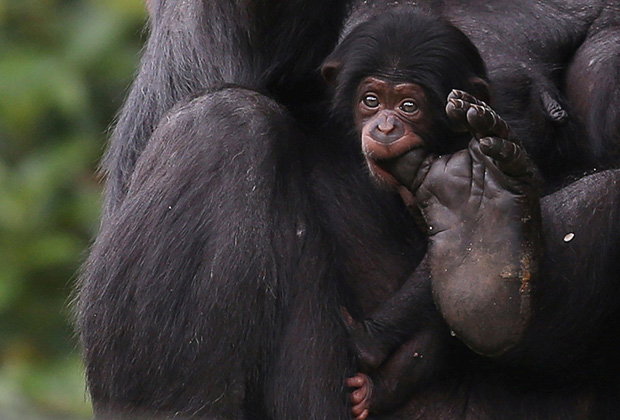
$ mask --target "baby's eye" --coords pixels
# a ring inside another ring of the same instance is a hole
[[[374,95],[366,95],[362,101],[364,105],[370,108],[375,108],[379,106],[379,102],[378,98]]]
[[[401,104],[399,108],[404,112],[407,113],[413,113],[417,111],[418,107],[415,102],[410,100],[406,100]]]

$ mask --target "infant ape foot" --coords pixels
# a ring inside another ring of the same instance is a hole
[[[359,372],[356,376],[347,379],[346,383],[348,387],[353,388],[353,390],[350,395],[350,401],[352,405],[351,411],[352,415],[355,420],[364,420],[369,416],[370,400],[372,393],[372,382],[369,376]]]
[[[431,269],[434,298],[443,316],[453,332],[475,351],[488,356],[498,356],[510,349],[521,339],[530,316],[529,301],[530,282],[537,272],[539,253],[540,216],[537,173],[525,151],[512,137],[508,125],[487,105],[464,92],[454,90],[449,96],[446,111],[457,127],[468,129],[474,137],[467,149],[450,155],[428,158],[416,175],[410,189],[423,216],[429,237],[428,261]]]
[[[499,137],[505,139],[511,139],[511,134],[510,129],[506,122],[500,117],[485,103],[479,100],[466,92],[458,90],[453,90],[448,97],[446,108],[446,113],[454,125],[455,130],[464,131],[469,131],[475,138],[480,139],[484,137]]]

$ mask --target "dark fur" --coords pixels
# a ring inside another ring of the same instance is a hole
[[[485,66],[477,49],[461,31],[447,22],[409,6],[397,6],[361,22],[346,34],[335,49],[327,58],[322,69],[332,88],[332,113],[335,119],[350,130],[350,143],[361,142],[361,128],[356,124],[354,116],[360,99],[358,89],[361,82],[369,76],[395,83],[414,83],[422,87],[428,104],[418,103],[419,107],[429,111],[425,116],[431,126],[430,133],[415,132],[424,139],[424,149],[431,153],[451,153],[467,147],[472,135],[467,132],[454,132],[445,110],[446,98],[453,88],[475,93],[482,99],[489,100]],[[373,388],[371,408],[374,413],[395,411],[434,378],[444,375],[450,353],[447,328],[438,311],[431,304],[429,275],[430,269],[423,263],[418,266],[396,294],[355,328],[349,328],[360,359],[359,369],[371,375]],[[386,353],[394,353],[384,365],[380,366]]]
[[[326,59],[326,63],[332,63],[338,67],[337,77],[331,82],[335,93],[332,102],[332,113],[345,126],[354,127],[352,108],[356,106],[358,87],[363,78],[371,76],[391,81],[415,83],[422,86],[432,109],[439,111],[433,115],[432,139],[426,139],[426,147],[431,151],[444,153],[465,147],[470,136],[459,136],[452,132],[444,109],[447,96],[452,89],[461,89],[473,94],[482,93],[485,101],[488,91],[479,92],[472,80],[479,79],[482,84],[486,79],[485,66],[476,48],[464,34],[452,25],[444,25],[442,21],[429,16],[409,7],[395,7],[355,27],[339,44],[335,51]],[[390,32],[383,30],[388,25]]]
[[[315,71],[326,54],[333,48],[344,12],[345,0],[311,2],[296,0],[286,2],[241,0],[235,1],[182,1],[160,0],[152,4],[151,33],[141,63],[141,67],[115,128],[103,166],[107,174],[105,214],[111,212],[119,205],[126,193],[128,180],[138,159],[152,132],[166,112],[177,103],[221,83],[230,83],[265,92],[298,113],[322,93],[320,77]],[[299,48],[305,42],[309,43],[308,49]]]
[[[170,413],[201,418],[299,418],[299,409],[309,418],[345,418],[344,380],[349,364],[343,330],[339,320],[337,283],[330,265],[329,250],[308,198],[300,157],[299,144],[288,141],[291,137],[303,138],[294,129],[283,108],[251,91],[229,88],[200,97],[174,108],[154,133],[134,171],[125,200],[103,226],[86,269],[80,304],[82,337],[86,356],[90,390],[97,415],[132,415],[136,412]],[[209,122],[217,121],[217,131]],[[306,362],[296,363],[298,356]]]
[[[397,82],[409,82],[419,84],[426,88],[435,109],[442,108],[448,94],[454,88],[464,89],[470,80],[476,77],[486,79],[485,66],[476,48],[462,32],[450,25],[444,25],[437,19],[407,7],[396,7],[357,26],[340,42],[337,48],[325,61],[339,63],[341,67],[334,85],[335,94],[332,107],[336,113],[341,112],[350,115],[357,88],[364,77],[373,76]],[[390,29],[389,33],[383,29],[389,25]]]
[[[357,317],[369,313],[394,293],[423,257],[424,242],[397,196],[374,188],[363,168],[359,153],[334,130],[325,135],[318,127],[324,115],[314,107],[324,97],[316,68],[333,47],[344,16],[345,1],[159,1],[152,2],[152,30],[137,79],[119,119],[104,165],[107,173],[106,206],[101,229],[83,273],[79,301],[79,321],[89,385],[98,418],[177,416],[210,419],[349,419],[344,378],[354,372],[338,310],[344,302]],[[538,310],[529,339],[503,366],[473,355],[455,343],[454,355],[443,369],[451,374],[437,377],[422,392],[416,393],[403,414],[406,418],[509,419],[574,418],[579,412],[592,419],[613,419],[618,412],[618,260],[618,172],[605,172],[584,179],[543,200],[547,246],[543,280],[536,291]],[[457,25],[474,40],[486,61],[505,46],[493,44],[483,27],[502,40],[510,39],[533,16],[553,16],[559,24],[541,24],[532,39],[564,41],[562,29],[577,35],[568,43],[576,49],[598,14],[588,3],[584,13],[548,14],[542,3],[527,2],[528,8],[504,17],[475,1],[464,11],[435,2],[434,10],[460,19]],[[554,64],[568,61],[551,55],[564,47],[539,51]],[[607,136],[599,155],[618,143]],[[618,88],[617,79],[609,74],[602,85]],[[567,244],[562,239],[567,232],[575,232],[575,239]],[[229,82],[246,88],[213,88]],[[569,147],[558,152],[559,160],[573,149]],[[615,111],[606,112],[613,128]],[[584,56],[595,53],[586,44]],[[492,82],[498,68],[488,71]],[[511,62],[495,56],[494,63]]]

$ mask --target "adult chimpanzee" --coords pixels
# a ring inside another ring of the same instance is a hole
[[[152,2],[152,29],[139,74],[120,117],[104,164],[108,175],[105,214],[82,279],[78,314],[90,388],[97,417],[155,415],[202,418],[349,419],[344,382],[355,370],[339,314],[343,303],[359,320],[389,299],[423,258],[426,239],[416,227],[398,196],[375,186],[368,178],[357,144],[345,142],[339,128],[321,123],[327,119],[317,67],[333,48],[349,2],[320,0],[262,1],[161,1]],[[405,414],[444,418],[550,418],[584,412],[592,418],[615,415],[618,369],[613,343],[618,336],[615,280],[618,233],[613,227],[618,203],[617,172],[606,172],[587,177],[541,200],[546,250],[529,333],[501,366],[461,348],[455,338],[449,349],[455,356],[439,367],[437,376],[414,394]],[[487,62],[500,63],[492,49],[508,50],[505,45],[480,43],[490,32],[522,46],[509,63],[531,50],[551,63],[565,63],[602,10],[602,5],[528,1],[517,14],[512,3],[450,2],[446,10],[465,23],[459,26],[477,43]],[[527,17],[548,16],[547,8],[555,8],[554,22],[539,22],[538,31],[526,27]],[[545,135],[543,146],[554,152],[580,149],[553,145]],[[552,165],[565,168],[571,160],[558,153]],[[568,39],[567,46],[557,60],[554,47]],[[527,91],[517,104],[529,110]],[[434,311],[430,296],[419,303]],[[579,56],[585,59],[594,52],[586,46]],[[617,89],[616,79],[607,79],[607,85]],[[540,39],[540,45],[527,45],[528,40]],[[491,79],[500,73],[492,64]],[[597,220],[587,218],[596,208]],[[441,13],[442,2],[432,2]]]
[[[345,268],[335,256],[332,235],[346,232],[322,217],[317,194],[329,194],[334,171],[341,167],[346,191],[336,185],[346,203],[342,211],[333,199],[330,219],[351,219],[342,223],[350,233],[372,224],[380,236],[377,247],[402,247],[410,238],[395,225],[411,225],[398,198],[382,192],[378,200],[367,177],[360,169],[354,148],[300,131],[299,124],[326,120],[327,113],[312,105],[323,97],[318,66],[334,45],[344,14],[344,1],[221,1],[160,1],[152,3],[152,31],[139,74],[120,117],[105,164],[109,173],[105,211],[100,232],[84,270],[78,310],[89,388],[97,418],[174,417],[245,419],[350,419],[344,379],[354,372],[340,315],[339,285]],[[414,252],[389,258],[411,271],[416,262]],[[360,205],[361,219],[345,210],[359,207],[350,200],[367,202]],[[389,267],[376,274],[396,276],[395,268]],[[257,90],[268,92],[286,108]],[[310,49],[299,48],[311,40]]]

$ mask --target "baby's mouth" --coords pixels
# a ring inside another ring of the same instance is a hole
[[[369,168],[373,176],[382,182],[392,186],[403,186],[408,187],[412,185],[420,166],[427,154],[426,150],[421,147],[416,147],[396,157],[385,159],[379,159],[367,158]]]

